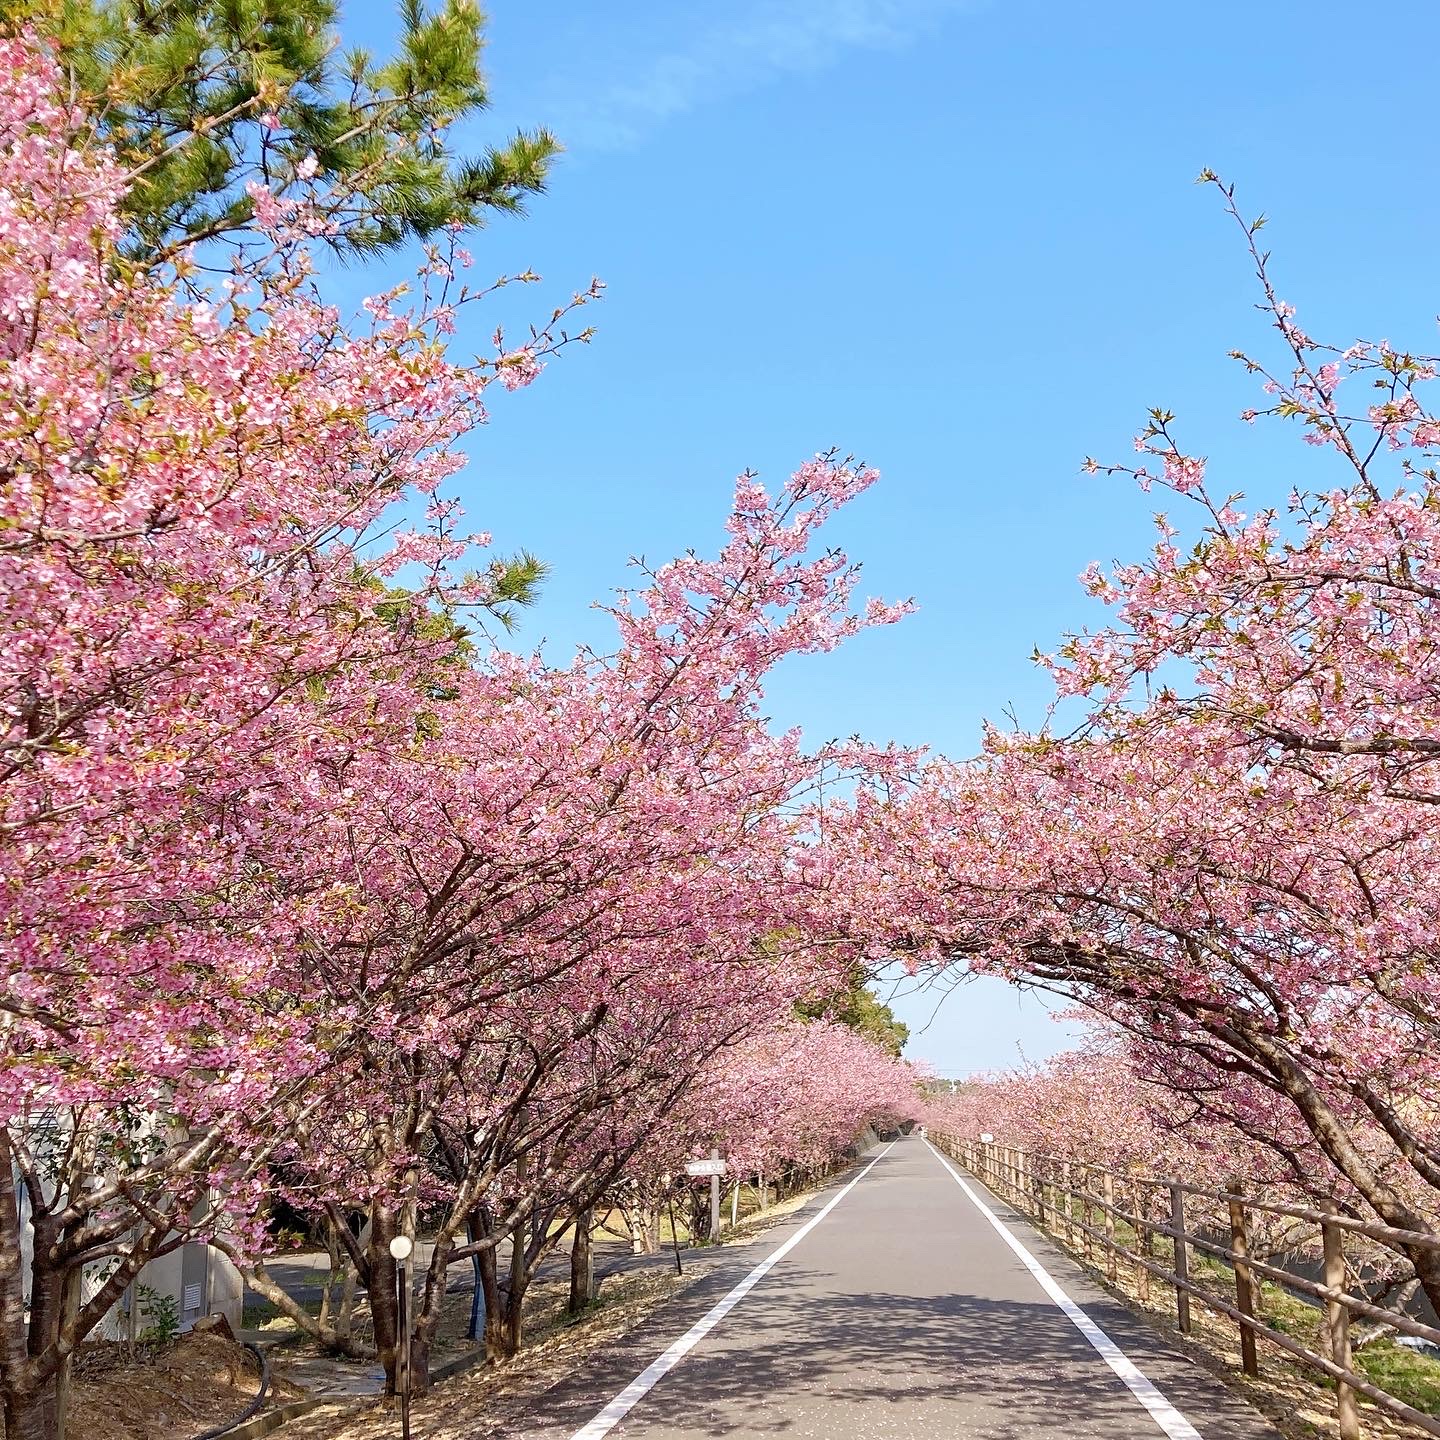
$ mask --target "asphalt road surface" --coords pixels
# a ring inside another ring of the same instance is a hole
[[[546,1395],[542,1408],[515,1440],[693,1440],[697,1437],[784,1437],[788,1440],[911,1436],[918,1440],[1025,1440],[1038,1435],[1123,1440],[1278,1440],[1267,1423],[1115,1301],[1028,1224],[916,1136],[879,1150],[859,1178],[824,1193],[786,1227],[737,1252],[625,1342]]]

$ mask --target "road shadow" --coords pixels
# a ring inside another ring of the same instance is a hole
[[[920,1296],[876,1290],[860,1294],[824,1293],[831,1277],[788,1266],[783,1284],[748,1296],[718,1331],[649,1394],[618,1433],[646,1440],[680,1435],[721,1440],[731,1437],[833,1434],[984,1437],[988,1440],[1034,1440],[1036,1434],[1150,1440],[1160,1429],[1063,1314],[1048,1301],[995,1300],[957,1292]],[[536,1437],[568,1434],[589,1419],[630,1377],[607,1374],[551,1391],[544,1424],[523,1434]],[[1275,1434],[1260,1417],[1217,1387],[1191,1419],[1208,1440],[1256,1440]],[[1094,1320],[1115,1335],[1127,1319],[1120,1306],[1086,1305]],[[1153,1377],[1184,1412],[1187,1400]]]

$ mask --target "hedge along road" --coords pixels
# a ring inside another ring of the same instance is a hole
[[[919,1139],[913,1136],[881,1151],[855,1178],[822,1194],[783,1233],[742,1249],[623,1344],[550,1393],[518,1440],[686,1440],[692,1437],[907,1437],[1011,1440],[1044,1434],[1123,1440],[1277,1440],[1276,1431],[1225,1387],[1163,1342],[1017,1215]]]

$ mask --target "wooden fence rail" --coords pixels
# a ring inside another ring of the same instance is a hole
[[[1110,1282],[1117,1282],[1120,1264],[1130,1263],[1141,1298],[1148,1300],[1152,1276],[1173,1288],[1180,1331],[1191,1332],[1191,1297],[1237,1324],[1244,1373],[1259,1375],[1257,1340],[1264,1339],[1335,1383],[1339,1440],[1361,1440],[1357,1394],[1430,1435],[1440,1437],[1440,1420],[1383,1390],[1355,1368],[1349,1336],[1350,1318],[1358,1315],[1410,1336],[1440,1344],[1440,1329],[1349,1292],[1346,1287],[1345,1237],[1365,1237],[1383,1244],[1440,1249],[1436,1238],[1338,1214],[1333,1203],[1320,1209],[1276,1203],[1245,1195],[1238,1184],[1218,1191],[1164,1177],[1121,1173],[1099,1165],[1031,1153],[1016,1148],[931,1133],[930,1140],[1005,1200],[1031,1215],[1074,1252],[1095,1264],[1097,1248]],[[1256,1214],[1308,1223],[1318,1234],[1324,1281],[1309,1280],[1254,1257],[1250,1226]],[[1320,1306],[1323,1354],[1260,1319],[1260,1276]],[[1192,1251],[1226,1262],[1235,1272],[1235,1296],[1228,1300],[1196,1280],[1189,1256]],[[1134,1235],[1134,1249],[1120,1241],[1117,1221]],[[1157,1236],[1170,1241],[1171,1256],[1156,1253]],[[1207,1235],[1194,1221],[1203,1211],[1213,1228]],[[1228,1230],[1229,1244],[1213,1237]]]

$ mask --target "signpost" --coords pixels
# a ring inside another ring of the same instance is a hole
[[[719,1157],[718,1148],[712,1148],[710,1159],[687,1162],[686,1173],[693,1178],[710,1177],[710,1234],[712,1241],[718,1239],[720,1228],[720,1181],[727,1169],[726,1162]]]
[[[686,1174],[692,1178],[719,1178],[727,1173],[727,1165],[724,1160],[717,1158],[688,1161],[686,1167]]]

